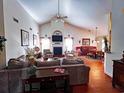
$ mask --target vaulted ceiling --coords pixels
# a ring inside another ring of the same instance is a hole
[[[84,28],[93,29],[97,26],[98,27],[104,28],[101,30],[105,29],[106,23],[106,16],[111,10],[111,0],[60,0],[60,15],[63,16],[67,16],[69,17],[64,20],[68,22],[70,22],[68,23]],[[51,20],[51,19],[57,15],[58,7],[58,0],[18,0],[19,2],[25,9],[39,24],[43,24],[44,23]]]

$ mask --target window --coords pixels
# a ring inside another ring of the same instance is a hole
[[[104,39],[102,39],[102,52],[105,52],[105,46]]]
[[[50,49],[50,39],[48,38],[43,38],[42,40],[41,38],[42,48],[42,53],[44,49]]]
[[[65,43],[66,51],[67,51],[71,52],[73,49],[73,39],[71,38],[67,38],[65,39]]]

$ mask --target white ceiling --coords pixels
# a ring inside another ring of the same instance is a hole
[[[60,0],[60,12],[61,16],[68,16],[67,20],[66,18],[65,20],[71,24],[84,28],[93,29],[95,29],[96,25],[98,28],[99,26],[104,29],[106,25],[106,17],[105,15],[110,12],[111,8],[111,0]],[[54,16],[56,16],[58,9],[58,0],[18,0],[20,3],[31,16],[40,24],[42,24],[46,22],[51,20]]]

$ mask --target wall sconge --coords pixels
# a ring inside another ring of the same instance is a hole
[[[65,39],[69,38],[74,39],[74,37],[71,37],[68,33],[68,36],[63,38]]]
[[[32,30],[31,26],[29,29],[30,30]]]
[[[80,39],[79,41],[79,45],[81,43]]]
[[[46,38],[51,39],[51,37],[48,37],[46,33],[45,35],[46,36],[42,38]]]
[[[4,44],[7,39],[3,36],[0,36],[0,51],[3,51]]]
[[[45,34],[45,37],[47,37],[47,34]]]
[[[70,35],[67,36],[70,37]]]

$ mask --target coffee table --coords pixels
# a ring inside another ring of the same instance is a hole
[[[68,71],[66,69],[64,73],[60,73],[54,72],[54,69],[38,69],[36,72],[36,76],[32,77],[24,76],[22,78],[22,83],[23,93],[26,93],[25,88],[25,84],[29,84],[30,88],[30,92],[29,90],[30,93],[34,93],[32,89],[32,84],[35,83],[40,83],[40,91],[39,89],[40,93],[45,93],[43,92],[42,91],[42,86],[45,84],[47,87],[48,82],[54,82],[59,80],[63,80],[64,82],[64,87],[63,85],[64,93],[69,93],[70,92],[69,77]],[[55,86],[56,88],[56,85]]]

